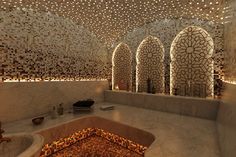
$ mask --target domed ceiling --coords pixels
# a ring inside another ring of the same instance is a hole
[[[162,19],[187,18],[195,18],[203,20],[208,20],[218,22],[222,22],[226,18],[225,13],[229,8],[224,6],[227,4],[227,0],[31,0],[0,0],[0,6],[1,10],[24,9],[24,8],[39,11],[47,12],[70,19],[76,23],[84,26],[96,35],[102,41],[108,44],[110,44],[117,40],[129,31],[148,23]]]

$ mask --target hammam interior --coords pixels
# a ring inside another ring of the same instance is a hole
[[[236,157],[236,152],[236,36],[236,0],[33,0],[0,0],[0,157],[133,157]]]

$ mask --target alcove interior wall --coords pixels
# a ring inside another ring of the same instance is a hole
[[[112,89],[129,90],[131,90],[132,84],[132,57],[130,49],[127,44],[121,43],[115,48],[115,49],[113,53],[112,62]]]
[[[213,61],[212,57],[214,49],[214,44],[212,39],[210,35],[203,29],[199,27],[193,26],[189,26],[179,33],[174,40],[171,46],[171,50],[170,52],[171,56],[170,73],[170,93],[173,94],[193,96],[204,97],[209,96],[213,96],[214,85],[213,78]]]
[[[147,82],[148,79],[150,79],[152,85],[150,86],[154,87],[155,92],[160,93],[164,92],[164,48],[162,43],[157,37],[149,36],[148,36],[141,42],[137,50],[136,59],[137,64],[136,67],[136,91],[141,92],[146,92],[148,87]]]

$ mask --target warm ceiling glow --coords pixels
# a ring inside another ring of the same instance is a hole
[[[197,19],[214,21],[218,22],[224,20],[224,14],[228,9],[225,5],[225,0],[121,0],[53,0],[0,0],[0,10],[9,10],[17,8],[20,9],[31,9],[50,13],[70,19],[75,22],[84,26],[96,35],[103,41],[109,44],[113,43],[129,31],[130,31],[147,23],[162,19],[187,18],[195,18]]]

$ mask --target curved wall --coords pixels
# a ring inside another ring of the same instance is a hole
[[[210,35],[203,29],[199,27],[193,26],[189,26],[179,33],[174,40],[171,46],[171,52],[170,50],[171,55],[170,74],[170,90],[171,94],[185,95],[192,96],[201,96],[199,97],[213,96],[213,63],[212,54],[213,56],[214,46],[213,41]]]
[[[162,42],[157,38],[152,36],[148,36],[141,42],[137,50],[136,59],[137,64],[136,67],[136,91],[141,92],[146,92],[148,87],[147,86],[147,80],[149,79],[152,81],[152,85],[155,89],[157,93],[161,93],[164,92],[164,48]]]

